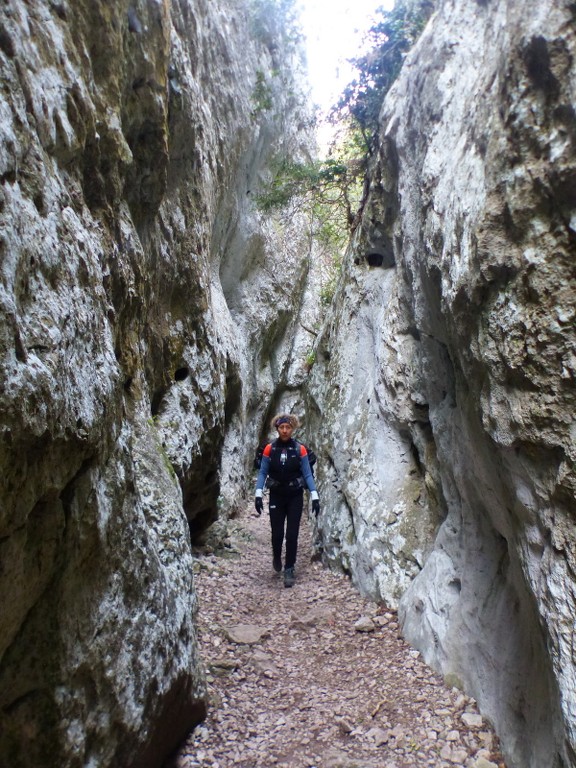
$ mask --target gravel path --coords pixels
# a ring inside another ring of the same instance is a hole
[[[443,682],[399,636],[395,612],[362,599],[344,576],[329,572],[311,558],[310,525],[303,518],[295,586],[288,590],[272,568],[269,525],[265,514],[258,520],[248,516],[231,524],[230,542],[217,554],[198,554],[196,585],[200,601],[199,635],[208,674],[210,706],[207,721],[195,729],[170,768],[271,768],[485,768],[504,768],[495,735],[479,714],[474,701],[455,689],[447,689]]]

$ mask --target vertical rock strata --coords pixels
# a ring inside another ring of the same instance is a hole
[[[477,698],[500,732],[511,768],[576,767],[576,680],[573,636],[576,611],[575,461],[576,295],[576,128],[575,97],[576,11],[573,3],[549,0],[462,2],[442,1],[383,106],[380,147],[372,166],[369,194],[354,239],[333,316],[320,343],[309,389],[310,408],[328,460],[322,479],[324,545],[329,559],[349,570],[361,590],[399,605],[404,634],[452,681],[459,681]]]
[[[308,265],[297,228],[286,253],[281,226],[263,225],[250,198],[275,154],[289,145],[294,156],[306,151],[306,111],[291,73],[298,65],[298,50],[264,2],[242,3],[234,0],[6,1],[0,12],[0,185],[0,416],[0,763],[12,766],[157,766],[205,711],[205,689],[194,633],[195,606],[190,540],[216,518],[220,492],[220,457],[225,441],[236,435],[236,465],[241,464],[246,415],[259,407],[255,376],[265,371],[263,391],[269,395],[284,383],[289,334],[298,312],[270,330],[275,290],[279,284],[305,285]],[[258,294],[267,296],[268,308],[237,319]],[[240,488],[242,472],[236,466],[232,489]],[[263,270],[273,253],[275,268]],[[287,310],[288,295],[278,305]]]

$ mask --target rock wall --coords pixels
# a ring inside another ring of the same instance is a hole
[[[300,66],[298,46],[266,1],[249,3],[230,0],[122,0],[112,3],[7,0],[0,11],[0,220],[0,329],[0,602],[3,611],[0,632],[0,763],[12,766],[157,766],[205,712],[205,686],[194,633],[195,602],[190,535],[199,536],[223,508],[229,512],[241,489],[250,446],[261,427],[251,417],[290,380],[286,360],[301,301],[276,291],[291,283],[302,293],[308,274],[308,240],[294,219],[289,248],[284,245],[284,223],[263,221],[251,199],[274,157],[289,150],[296,157],[308,152],[310,123],[301,90],[293,75]],[[227,495],[221,492],[222,469],[231,474]],[[220,465],[225,443],[229,445],[229,469]]]
[[[576,277],[574,256],[576,225],[575,9],[573,3],[548,0],[485,2],[442,0],[383,106],[379,147],[372,164],[368,197],[348,255],[334,313],[325,326],[308,392],[312,429],[320,434],[322,515],[320,522],[327,560],[346,569],[365,593],[399,606],[404,634],[438,670],[475,696],[500,733],[510,768],[576,766],[576,684],[573,636],[576,591],[575,482]]]

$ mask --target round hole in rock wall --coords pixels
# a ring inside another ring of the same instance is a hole
[[[370,267],[383,268],[390,268],[395,266],[395,260],[393,250],[390,248],[379,248],[368,252],[365,256],[365,260]]]
[[[461,591],[462,587],[461,580],[458,578],[453,578],[448,584],[448,586],[449,590],[455,593],[459,594]]]
[[[382,254],[378,253],[368,253],[366,256],[366,261],[370,267],[382,267],[384,259]]]
[[[187,367],[181,367],[175,371],[174,376],[175,381],[182,381],[186,379],[188,377],[189,373],[189,368]]]

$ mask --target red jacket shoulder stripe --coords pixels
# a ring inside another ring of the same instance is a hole
[[[263,455],[269,458],[271,454],[272,444],[270,443],[266,445],[263,452]]]
[[[302,457],[307,456],[307,451],[304,445],[302,444],[301,443],[300,450],[300,456]]]

